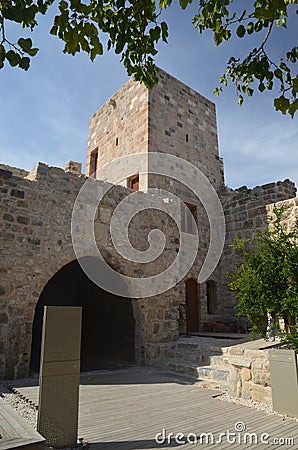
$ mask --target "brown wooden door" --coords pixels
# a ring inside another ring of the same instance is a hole
[[[185,281],[186,297],[186,329],[187,333],[199,331],[199,315],[200,311],[199,304],[199,295],[198,282],[194,279],[189,279]]]

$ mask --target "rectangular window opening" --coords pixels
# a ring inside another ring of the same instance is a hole
[[[90,176],[94,174],[97,171],[98,167],[98,147],[91,152],[90,161]]]
[[[182,231],[187,233],[194,234],[195,233],[196,211],[196,207],[197,206],[185,203],[181,205],[181,229]]]
[[[139,176],[138,174],[133,176],[128,179],[127,187],[134,190],[138,191],[139,189]]]

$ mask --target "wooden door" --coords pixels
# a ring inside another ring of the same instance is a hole
[[[191,278],[191,279],[186,280],[185,284],[186,294],[186,328],[187,333],[195,332],[199,331],[199,324],[200,320],[199,313],[200,315],[199,300],[199,291],[198,284],[196,280]]]

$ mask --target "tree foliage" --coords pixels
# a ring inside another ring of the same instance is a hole
[[[72,55],[84,50],[93,62],[97,55],[102,55],[104,51],[103,44],[105,35],[107,39],[107,50],[113,49],[120,55],[128,74],[152,88],[157,79],[154,57],[157,53],[157,44],[161,41],[167,42],[168,34],[168,24],[161,20],[161,12],[172,4],[171,0],[131,0],[0,0],[0,69],[6,61],[12,66],[17,66],[27,71],[30,64],[30,58],[38,52],[38,48],[34,47],[31,38],[20,37],[17,42],[11,42],[6,34],[6,22],[10,21],[32,30],[38,25],[38,14],[46,14],[50,6],[55,3],[58,8],[50,33],[59,37],[64,43],[64,52]],[[298,107],[298,78],[297,71],[298,49],[295,45],[285,49],[279,61],[275,61],[267,50],[273,28],[287,28],[288,15],[297,13],[297,0],[258,0],[245,2],[245,9],[238,13],[239,6],[235,0],[198,0],[197,14],[193,18],[194,26],[202,33],[207,30],[212,30],[216,46],[234,37],[242,39],[254,34],[260,36],[259,46],[253,49],[243,59],[233,55],[227,63],[226,72],[219,78],[219,86],[214,90],[217,96],[224,87],[231,84],[235,86],[239,105],[243,103],[244,95],[252,96],[256,88],[261,92],[278,86],[280,95],[274,99],[274,107],[284,114],[288,113],[293,117]],[[179,0],[181,8],[185,9],[193,0]]]
[[[298,350],[298,218],[292,230],[288,231],[282,221],[286,209],[274,207],[275,219],[271,218],[271,226],[263,232],[257,234],[251,239],[244,240],[237,239],[234,246],[241,256],[243,261],[234,272],[229,274],[230,278],[230,288],[235,291],[238,302],[237,307],[240,315],[247,317],[252,324],[252,332],[266,338],[267,314],[270,313],[273,318],[278,316],[280,319],[284,319],[285,329],[284,331],[278,321],[274,324],[282,339]]]

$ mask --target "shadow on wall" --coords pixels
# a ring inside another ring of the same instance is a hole
[[[135,362],[135,323],[131,301],[126,286],[121,286],[124,292],[127,292],[127,297],[119,297],[104,290],[91,281],[83,271],[76,259],[62,268],[49,280],[44,288],[37,303],[33,324],[30,369],[33,373],[39,371],[43,313],[44,306],[83,306],[81,357],[81,371],[118,368]],[[84,257],[85,262],[102,277],[107,277],[107,270],[102,262],[93,257]],[[110,283],[123,283],[120,277],[116,273]]]

